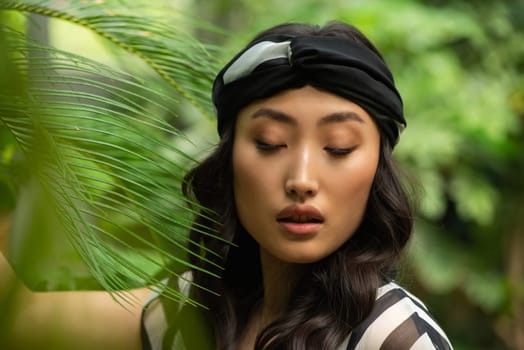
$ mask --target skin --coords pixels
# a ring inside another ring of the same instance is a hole
[[[234,194],[239,220],[252,237],[259,243],[264,283],[264,298],[261,308],[254,310],[240,347],[244,349],[252,349],[257,332],[284,312],[293,285],[308,264],[321,260],[335,251],[351,237],[362,220],[379,159],[380,137],[379,132],[373,120],[362,108],[348,100],[330,93],[307,86],[299,89],[288,90],[266,99],[256,101],[241,110],[237,119],[233,152]],[[320,215],[320,220],[304,212],[286,217],[287,223],[277,220],[282,210],[294,205],[299,208],[314,208]]]

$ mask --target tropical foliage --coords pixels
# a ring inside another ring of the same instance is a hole
[[[456,0],[291,1],[195,0],[180,4],[134,1],[0,1],[0,11],[4,24],[0,35],[1,59],[0,146],[0,206],[11,218],[10,258],[25,281],[35,289],[105,288],[111,290],[158,282],[168,274],[181,272],[188,263],[183,245],[193,210],[180,195],[179,187],[185,170],[215,139],[209,96],[210,82],[221,62],[242,46],[257,31],[282,21],[303,21],[321,24],[331,19],[347,21],[362,29],[381,50],[393,71],[404,99],[408,125],[394,154],[418,196],[416,231],[402,279],[427,302],[450,335],[457,349],[503,349],[524,347],[524,143],[524,3],[520,1],[475,2]],[[104,44],[98,55],[57,46],[68,36],[63,33],[48,46],[44,40],[28,40],[25,25],[38,26],[38,17],[29,14],[39,14],[50,20],[51,32],[64,22],[86,29]],[[102,50],[111,60],[103,63]],[[27,236],[32,246],[24,245]]]
[[[175,121],[183,98],[209,115],[211,109],[207,94],[214,71],[212,49],[195,40],[185,28],[202,29],[185,17],[175,25],[167,23],[174,18],[160,17],[157,12],[162,8],[153,8],[146,14],[137,10],[146,6],[136,2],[131,6],[122,6],[120,2],[104,3],[79,1],[65,3],[29,1],[2,2],[1,8],[24,14],[30,24],[36,14],[82,26],[106,39],[114,49],[138,58],[165,82],[164,86],[149,83],[147,75],[140,76],[105,65],[78,54],[60,50],[35,41],[13,25],[1,27],[6,77],[2,86],[1,117],[3,138],[2,183],[7,205],[17,203],[12,215],[9,256],[12,265],[28,286],[35,290],[99,288],[115,291],[146,285],[156,285],[169,274],[176,274],[188,267],[187,232],[197,205],[186,201],[179,192],[184,173],[195,158],[176,144],[185,138],[170,122]],[[8,12],[3,16],[14,23],[17,18]]]

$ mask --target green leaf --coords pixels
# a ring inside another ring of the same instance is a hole
[[[440,230],[426,221],[419,219],[416,224],[414,235],[409,247],[409,255],[412,260],[411,265],[419,277],[419,280],[430,290],[437,293],[446,293],[459,286],[467,275],[470,264],[468,256],[463,254],[460,248],[453,244],[452,241],[445,237],[445,231]]]
[[[458,169],[451,181],[449,191],[451,196],[457,204],[457,209],[459,213],[463,218],[475,221],[478,225],[487,225],[493,222],[498,200],[497,194],[493,186],[483,179],[478,175],[465,170]]]
[[[5,88],[0,96],[0,120],[18,146],[13,152],[8,144],[4,149],[5,168],[14,169],[17,158],[28,171],[24,178],[17,181],[18,202],[14,216],[9,259],[22,279],[34,290],[59,290],[103,288],[125,298],[121,291],[136,287],[160,285],[165,277],[176,277],[192,266],[187,256],[194,254],[188,247],[188,231],[200,206],[184,197],[180,189],[186,170],[194,163],[194,159],[175,145],[185,138],[183,134],[164,119],[179,104],[173,97],[180,87],[174,83],[171,91],[161,91],[149,86],[146,79],[140,79],[86,58],[27,40],[24,34],[1,26],[0,36],[5,39],[10,64],[27,86],[14,91]],[[194,54],[195,43],[187,37],[177,43],[171,43],[172,50],[152,50],[153,41],[127,43],[123,46],[153,62],[163,75],[170,66],[169,79],[184,82],[190,103],[199,97],[192,94],[195,82],[210,82],[209,65],[199,72],[202,79],[188,76],[187,66],[193,63],[183,55]],[[23,9],[71,20],[98,31],[106,29],[116,37],[136,25],[140,29],[146,22],[144,18],[114,17],[110,21],[95,16],[80,20],[71,14],[35,7],[19,6]],[[165,293],[172,298],[187,298],[168,288]],[[201,93],[204,89],[199,85],[196,89]],[[114,42],[120,46],[122,37]],[[130,33],[124,40],[132,40]],[[200,247],[200,241],[191,243]]]

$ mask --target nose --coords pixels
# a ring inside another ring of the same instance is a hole
[[[314,197],[318,192],[319,188],[319,184],[315,174],[317,166],[308,149],[304,149],[298,153],[290,163],[289,171],[285,185],[285,190],[288,195],[299,199],[304,200],[310,197]]]

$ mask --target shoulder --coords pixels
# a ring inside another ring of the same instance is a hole
[[[389,282],[378,289],[376,303],[371,313],[351,334],[347,348],[356,350],[389,349],[401,350],[405,349],[422,350],[431,350],[435,349],[442,350],[453,349],[445,333],[431,315],[426,307],[421,301],[395,282]]]

